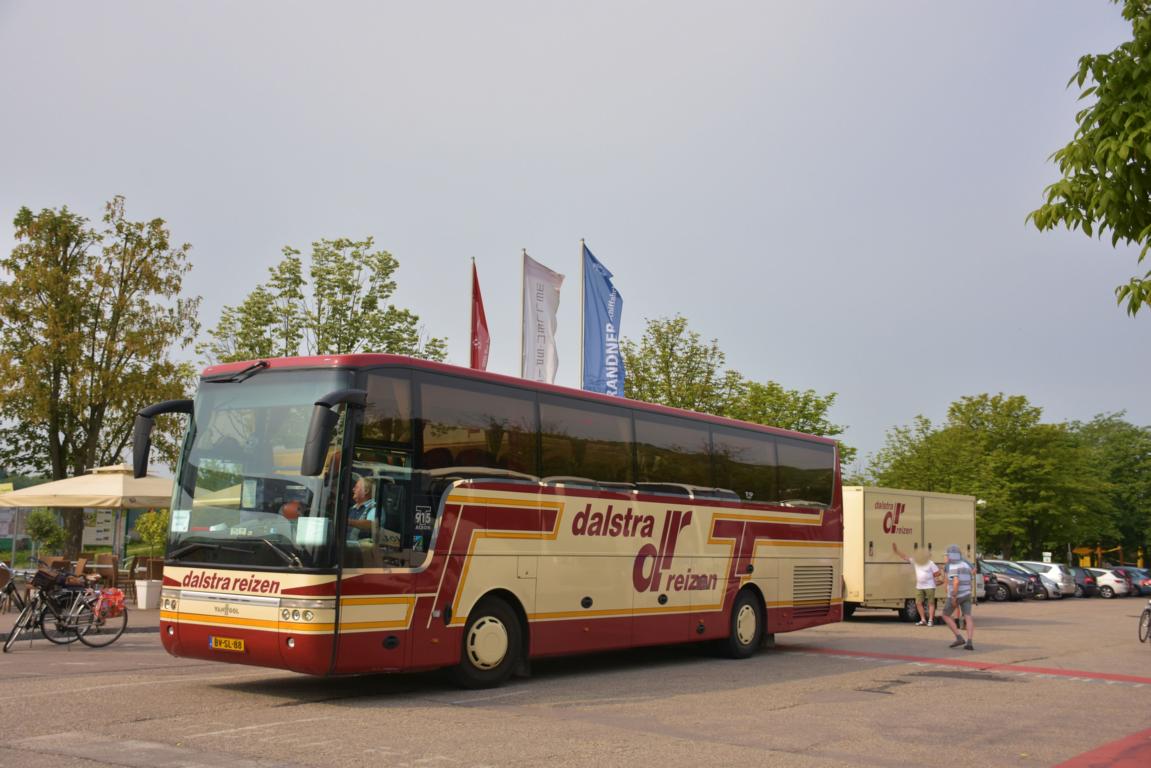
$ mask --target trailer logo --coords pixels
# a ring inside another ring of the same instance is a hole
[[[882,526],[885,533],[907,535],[913,533],[913,529],[908,526],[900,526],[900,520],[906,509],[906,505],[902,503],[877,502],[876,509],[888,509],[884,517]]]

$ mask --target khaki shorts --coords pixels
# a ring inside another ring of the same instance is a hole
[[[972,613],[972,598],[969,594],[958,598],[948,597],[944,607],[944,611],[945,615],[950,615],[954,612],[957,602],[963,616],[970,616]]]
[[[935,599],[935,595],[936,589],[934,587],[926,589],[917,589],[917,601],[921,602],[932,601]]]

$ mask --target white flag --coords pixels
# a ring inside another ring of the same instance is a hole
[[[558,355],[555,338],[560,292],[564,276],[549,269],[530,258],[525,250],[523,279],[524,293],[522,378],[554,384],[558,363]]]

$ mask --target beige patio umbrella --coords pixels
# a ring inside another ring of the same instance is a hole
[[[147,508],[167,508],[172,500],[173,479],[149,475],[142,478],[134,478],[132,466],[125,464],[95,468],[85,475],[68,478],[0,494],[0,507],[54,507],[116,509],[114,550],[118,551],[120,541],[121,514],[124,509]]]

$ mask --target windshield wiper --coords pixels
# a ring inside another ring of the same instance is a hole
[[[241,548],[231,547],[220,544],[209,542],[193,542],[168,553],[168,559],[178,559],[183,555],[200,548],[250,554],[250,550]]]
[[[293,567],[303,568],[303,563],[296,554],[287,552],[265,537],[259,540],[266,545],[286,562]]]
[[[269,362],[261,360],[228,377],[220,378],[206,379],[203,383],[235,383],[244,381],[259,372],[269,367]]]

